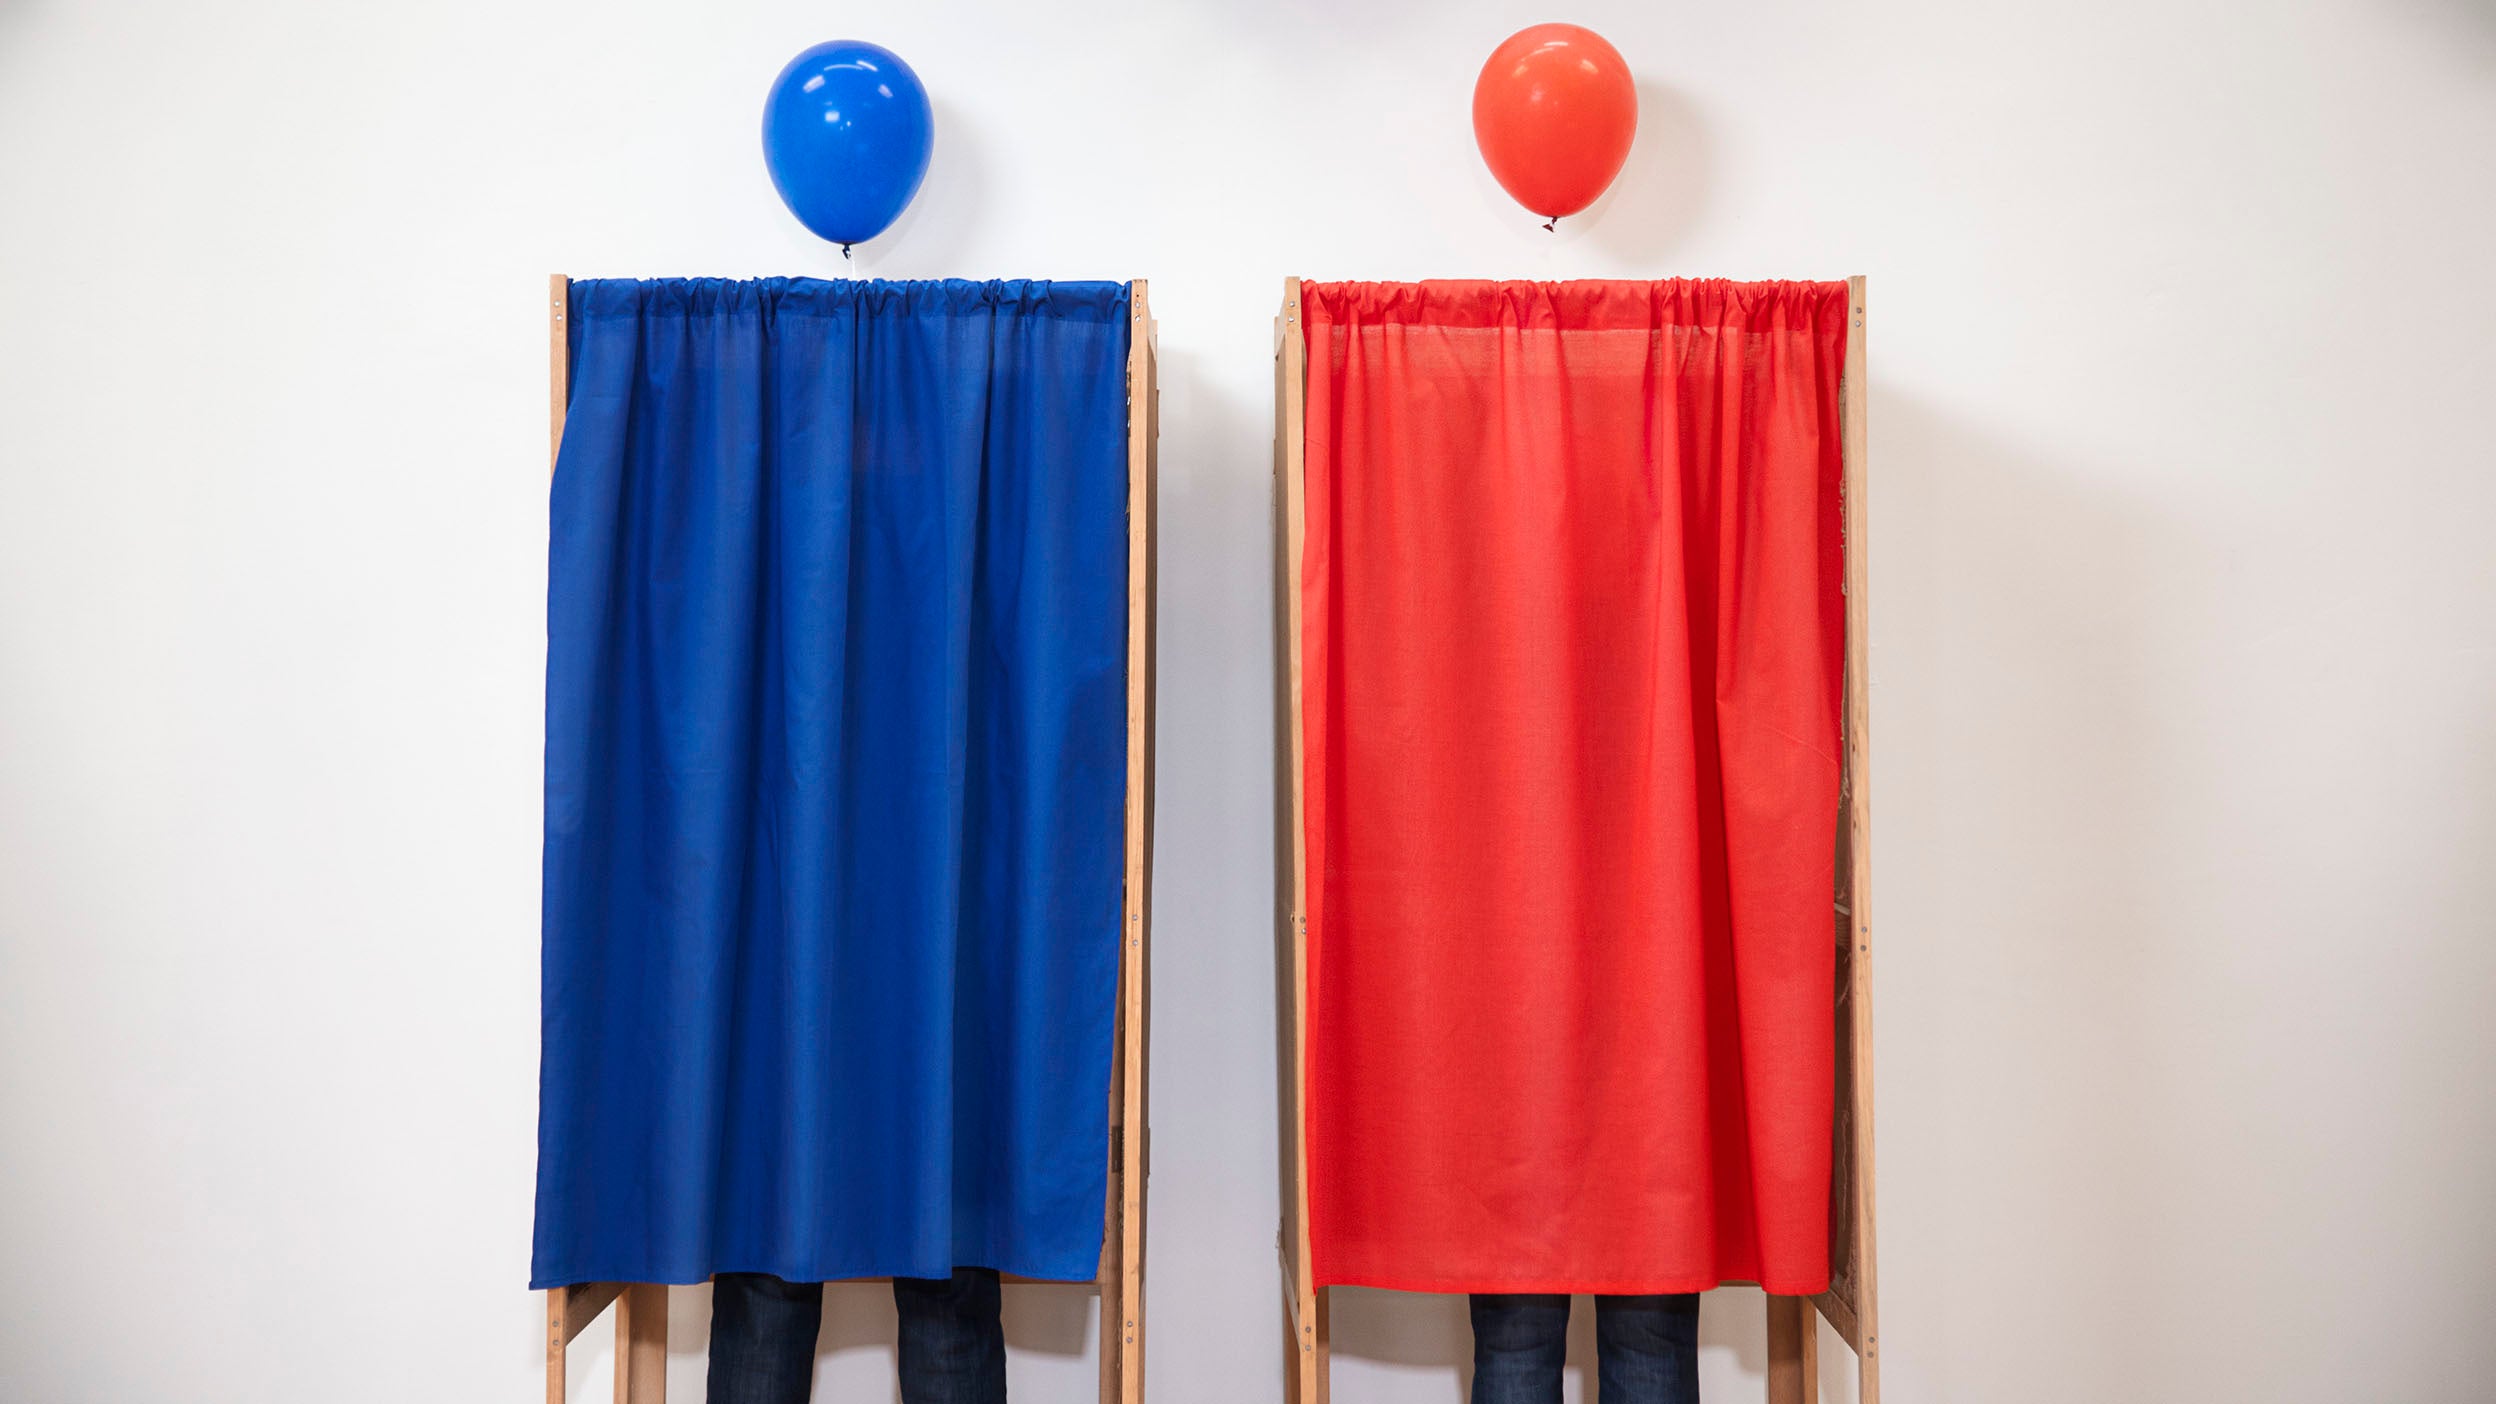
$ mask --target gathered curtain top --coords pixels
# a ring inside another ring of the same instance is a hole
[[[1428,280],[1417,282],[1303,282],[1300,290],[1306,316],[1340,324],[1553,330],[1634,330],[1669,326],[1714,327],[1761,331],[1843,327],[1850,292],[1846,282],[1767,281],[1741,282],[1720,279],[1596,280],[1549,281]]]
[[[576,280],[571,286],[576,317],[767,314],[774,316],[845,315],[979,315],[1007,311],[1073,322],[1110,322],[1127,316],[1129,285],[1121,282],[1018,279],[984,280],[830,280],[811,278],[772,277],[747,280],[715,278],[615,279]]]

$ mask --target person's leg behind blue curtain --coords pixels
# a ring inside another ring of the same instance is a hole
[[[714,1277],[706,1396],[709,1404],[809,1404],[822,1309],[821,1283],[791,1283],[763,1273],[721,1273]]]
[[[947,1279],[897,1278],[892,1282],[899,1323],[899,1391],[903,1404],[1003,1404],[1006,1398],[1005,1351],[1001,1320],[1000,1275],[993,1269],[964,1267]],[[708,1404],[809,1404],[821,1320],[822,1284],[787,1282],[769,1275],[731,1273],[715,1277],[707,1388]]]
[[[957,1267],[950,1279],[894,1278],[893,1289],[900,1322],[899,1347],[900,1394],[903,1404],[1003,1404],[1006,1399],[1005,1346],[1001,1321],[1000,1273],[991,1268]]]

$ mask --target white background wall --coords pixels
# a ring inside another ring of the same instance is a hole
[[[1470,148],[1469,85],[1489,48],[1549,6],[1428,0],[1245,0],[1077,10],[1016,0],[982,4],[0,3],[0,1398],[34,1401],[534,1400],[541,1307],[526,1290],[533,1156],[546,383],[544,275],[844,273],[776,204],[757,151],[764,85],[807,42],[856,35],[898,48],[936,94],[939,148],[918,205],[854,265],[862,275],[1150,277],[1163,345],[1163,573],[1150,1388],[1156,1400],[1248,1404],[1277,1399],[1268,604],[1269,323],[1283,276],[1870,276],[1882,1261],[1888,1382],[1900,1401],[2458,1401],[2496,1397],[2496,936],[2488,894],[2496,820],[2496,11],[2490,0],[1818,5],[1576,0],[1641,75],[1640,142],[1609,204],[1549,235],[1499,196]],[[1455,1404],[1466,1337],[1455,1301],[1345,1292],[1336,1321],[1338,1398]],[[1013,1307],[1018,1400],[1091,1399],[1091,1300],[1052,1289]],[[826,1338],[825,1397],[888,1398],[889,1301],[844,1288]],[[1723,1292],[1705,1318],[1711,1398],[1758,1398],[1758,1297]],[[675,1397],[698,1400],[705,1293],[677,1291]]]

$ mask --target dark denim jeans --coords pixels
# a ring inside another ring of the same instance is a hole
[[[1694,1294],[1599,1296],[1597,1300],[1598,1404],[1699,1404],[1696,1358],[1699,1297]],[[1474,1294],[1469,1301],[1476,1353],[1470,1404],[1560,1404],[1570,1304],[1568,1296],[1540,1294]]]
[[[947,1279],[895,1278],[893,1286],[899,1319],[899,1386],[903,1404],[1005,1404],[1006,1384],[999,1274],[992,1269],[964,1267]],[[790,1283],[766,1274],[731,1274],[715,1276],[707,1388],[708,1404],[808,1404],[823,1304],[821,1283]]]

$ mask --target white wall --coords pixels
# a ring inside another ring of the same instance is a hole
[[[0,1398],[35,1401],[535,1399],[540,1305],[525,1290],[533,1159],[544,500],[544,275],[844,273],[775,203],[757,154],[763,86],[804,43],[848,34],[894,45],[936,93],[939,151],[918,206],[854,265],[860,274],[1151,278],[1166,370],[1151,1385],[1156,1400],[1243,1404],[1277,1398],[1267,612],[1268,327],[1283,276],[1871,275],[1883,1288],[1891,1397],[1904,1401],[2455,1401],[2496,1396],[2496,1021],[2487,855],[2496,851],[2496,277],[2496,7],[2487,0],[1817,5],[1577,0],[1642,75],[1640,146],[1609,205],[1550,236],[1501,199],[1471,152],[1466,97],[1481,57],[1546,5],[1428,0],[1241,0],[1078,11],[1015,0],[970,4],[0,3]],[[1346,1292],[1336,1322],[1338,1397],[1452,1404],[1466,1337],[1454,1302]],[[1015,1307],[1018,1400],[1090,1399],[1090,1300],[1058,1291]],[[845,1398],[885,1398],[890,1305],[844,1288],[823,1369]],[[1706,1318],[1712,1398],[1758,1397],[1758,1298],[1721,1293]],[[676,1397],[698,1399],[704,1294],[677,1292]]]

